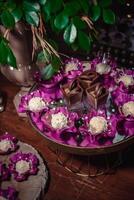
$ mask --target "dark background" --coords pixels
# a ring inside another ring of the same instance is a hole
[[[98,41],[97,40],[93,46],[93,50],[91,54],[91,58],[95,56],[97,51],[109,51],[112,55],[118,62],[121,65],[128,68],[132,68],[134,65],[134,1],[132,0],[126,0],[124,5],[119,5],[116,0],[114,4],[113,3],[114,11],[117,13],[115,14],[119,17],[116,20],[116,24],[112,25],[105,25],[100,24],[100,31]]]

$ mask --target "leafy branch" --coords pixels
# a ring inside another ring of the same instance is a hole
[[[16,23],[21,20],[30,25],[33,37],[33,49],[32,58],[38,48],[42,49],[45,61],[47,59],[46,54],[49,54],[49,60],[47,60],[48,67],[43,71],[44,76],[46,79],[51,78],[50,74],[52,75],[58,71],[57,62],[60,66],[60,58],[58,53],[53,46],[49,42],[48,28],[55,36],[55,34],[60,37],[62,36],[62,38],[66,45],[67,45],[74,50],[81,50],[86,52],[90,52],[94,38],[96,38],[98,33],[95,27],[97,21],[102,21],[107,24],[114,24],[116,20],[116,15],[112,9],[113,0],[91,0],[93,1],[85,0],[37,0],[19,0],[21,1],[13,0],[0,0],[0,23],[9,31],[15,27]],[[10,65],[16,68],[16,60],[10,47],[7,37],[0,35],[0,63],[4,65]],[[121,4],[124,0],[118,0]],[[55,41],[51,41],[55,46]]]

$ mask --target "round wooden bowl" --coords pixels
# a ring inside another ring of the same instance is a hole
[[[125,138],[120,141],[116,142],[111,145],[105,146],[91,147],[83,147],[73,146],[65,144],[59,143],[59,142],[52,139],[47,136],[37,128],[35,123],[33,121],[31,117],[29,112],[27,112],[27,115],[30,122],[32,126],[38,133],[42,135],[47,142],[49,146],[53,147],[55,149],[63,151],[68,153],[80,155],[97,155],[110,153],[122,150],[123,149],[134,143],[134,136],[129,137]],[[31,89],[29,92],[31,92],[37,89],[38,85],[36,83]]]

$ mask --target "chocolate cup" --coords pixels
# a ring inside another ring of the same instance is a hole
[[[106,103],[108,95],[108,91],[100,84],[98,83],[96,84],[95,84],[89,88],[86,89],[87,99],[88,102],[93,108],[98,109],[99,105],[100,107],[101,105]]]
[[[73,81],[70,85],[68,84],[64,85],[62,88],[62,92],[65,98],[68,105],[70,106],[82,101],[83,91],[83,90],[80,86],[77,80],[77,79]]]
[[[78,79],[79,83],[83,89],[85,89],[89,87],[91,86],[89,85],[91,85],[98,82],[100,77],[99,74],[94,71],[86,70],[86,71],[82,73],[80,77]]]
[[[88,70],[84,72],[70,84],[63,85],[62,90],[64,96],[67,103],[67,104],[70,108],[76,104],[78,104],[76,105],[83,103],[84,105],[86,101],[86,105],[88,108],[92,107],[96,109],[101,105],[106,103],[106,102],[108,95],[108,91],[104,88],[100,82],[100,80],[101,76],[97,73],[93,71]]]
[[[69,99],[69,105],[72,105],[77,103],[82,102],[83,90],[81,88],[77,88],[77,90],[73,91],[70,92]]]

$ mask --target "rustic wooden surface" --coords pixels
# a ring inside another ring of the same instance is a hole
[[[7,103],[6,110],[2,113],[0,113],[0,135],[5,131],[7,131],[18,137],[18,139],[31,145],[39,151],[46,161],[49,169],[50,175],[50,180],[48,189],[44,198],[46,200],[89,200],[87,199],[94,200],[123,200],[134,199],[134,148],[130,146],[126,159],[122,157],[122,163],[117,169],[113,171],[113,173],[93,178],[89,177],[79,176],[67,170],[62,166],[59,165],[57,161],[57,156],[47,146],[45,139],[41,135],[37,134],[35,130],[32,128],[27,119],[20,118],[17,114],[13,102],[14,95],[19,91],[19,87],[9,82],[2,76],[0,76],[0,90],[7,92]],[[63,158],[59,159],[67,160],[63,153]]]

